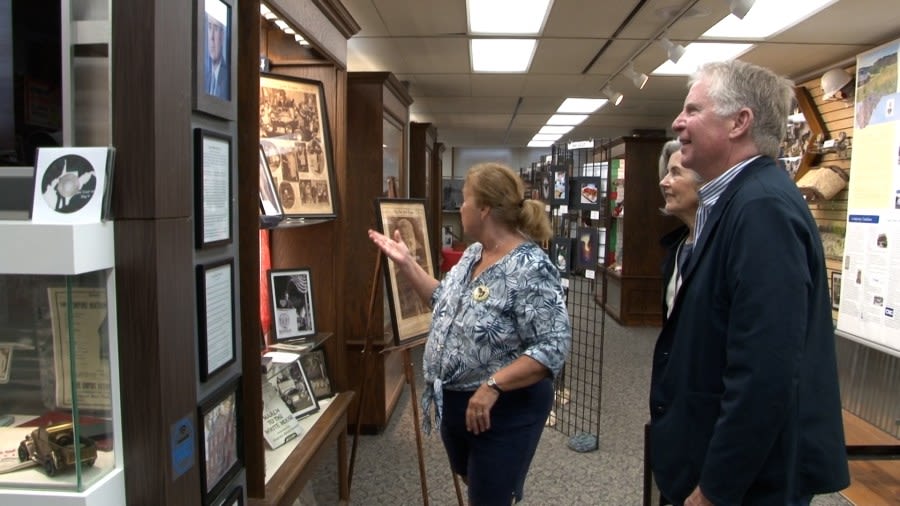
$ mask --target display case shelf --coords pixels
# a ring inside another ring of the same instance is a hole
[[[112,268],[114,264],[114,227],[112,222],[68,225],[51,225],[35,224],[28,221],[0,221],[0,241],[5,245],[0,250],[0,274],[37,274],[76,275],[94,271]]]

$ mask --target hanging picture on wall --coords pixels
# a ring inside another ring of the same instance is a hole
[[[572,256],[573,258],[575,271],[579,273],[584,273],[589,270],[593,270],[597,268],[599,237],[599,232],[597,228],[591,227],[579,227],[577,231],[577,235],[575,243],[576,247]]]
[[[201,476],[204,504],[210,504],[221,493],[232,477],[238,473],[241,467],[242,453],[242,445],[240,427],[240,376],[228,382],[199,406],[198,420],[200,429],[201,467]]]
[[[260,78],[260,141],[285,219],[328,218],[335,216],[336,203],[333,156],[323,86],[321,82],[297,78],[262,74]]]
[[[376,201],[379,231],[392,238],[397,230],[418,264],[429,274],[435,275],[434,256],[430,244],[424,199],[389,199],[383,198]],[[383,268],[388,292],[389,304],[395,344],[402,344],[427,334],[431,323],[431,310],[426,301],[422,300],[407,279],[399,274],[393,262],[383,256]]]
[[[235,118],[235,66],[232,61],[235,50],[235,32],[234,0],[196,0],[195,51],[195,81],[194,106],[197,110],[229,120]]]
[[[554,205],[568,204],[568,195],[569,185],[567,171],[563,169],[564,170],[555,170],[551,172],[553,178],[552,185],[552,190],[551,203]]]
[[[560,274],[568,274],[571,270],[571,250],[572,240],[567,237],[555,237],[551,243],[551,253],[550,258],[556,266]]]
[[[598,210],[602,209],[605,190],[603,187],[603,181],[601,177],[581,177],[572,179],[572,204],[574,208],[581,210]]]
[[[226,260],[197,267],[198,326],[200,365],[200,380],[204,381],[236,360],[235,332],[233,294],[233,260]]]
[[[275,332],[275,340],[278,341],[315,335],[316,331],[313,304],[310,270],[305,268],[299,269],[273,269],[269,271],[269,285],[272,310],[272,320]]]
[[[194,149],[195,181],[195,206],[196,240],[197,247],[202,248],[227,244],[231,241],[231,199],[232,188],[231,179],[231,140],[229,136],[203,129],[195,129]]]

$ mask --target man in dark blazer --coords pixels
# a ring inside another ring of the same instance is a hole
[[[823,250],[815,222],[793,181],[775,162],[793,94],[791,83],[760,67],[739,61],[705,64],[692,77],[684,108],[672,125],[682,144],[682,164],[695,170],[707,183],[701,188],[693,248],[673,310],[662,329],[654,352],[650,399],[651,421],[650,436],[651,466],[662,495],[674,504],[727,506],[748,505],[808,505],[813,495],[841,490],[849,484],[837,374],[834,337]]]

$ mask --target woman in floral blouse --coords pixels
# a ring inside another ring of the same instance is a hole
[[[521,199],[525,189],[518,175],[506,166],[484,162],[469,169],[463,190],[464,200],[460,212],[464,233],[475,241],[441,282],[435,279],[418,265],[397,232],[392,239],[370,229],[369,237],[395,263],[400,274],[410,280],[420,296],[432,303],[433,319],[424,354],[425,387],[423,395],[424,429],[430,432],[432,409],[453,469],[468,485],[469,504],[474,506],[507,505],[522,499],[524,481],[553,401],[552,378],[560,372],[570,349],[571,335],[569,320],[557,269],[535,241],[546,241],[552,233],[542,202]]]

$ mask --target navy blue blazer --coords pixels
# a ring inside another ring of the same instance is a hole
[[[715,505],[782,505],[794,498],[840,490],[849,484],[836,363],[834,336],[823,250],[814,220],[793,181],[768,157],[759,157],[743,169],[713,207],[687,265],[672,315],[665,321],[654,351],[650,398],[651,423],[650,434],[651,465],[661,494],[680,505],[698,484]]]

